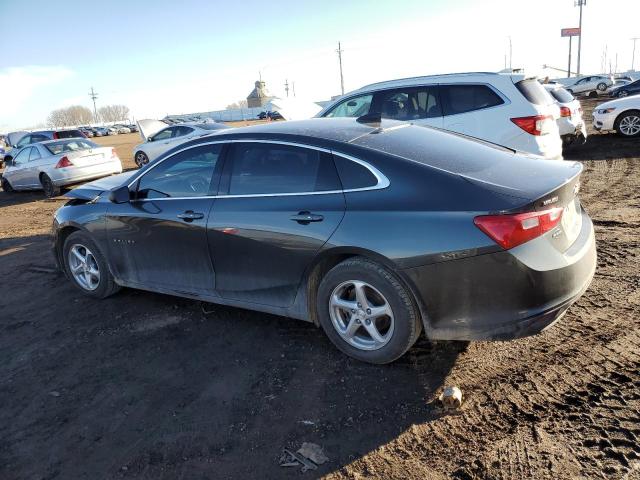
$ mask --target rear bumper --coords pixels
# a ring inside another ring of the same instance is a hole
[[[520,246],[511,251],[504,251],[444,262],[403,270],[420,299],[428,318],[424,319],[425,330],[429,338],[439,340],[505,340],[536,334],[547,328],[562,317],[566,311],[587,289],[594,275],[596,264],[596,250],[593,226],[588,216],[584,215],[582,230],[578,238],[565,254],[550,255],[537,265],[533,265],[527,259],[537,257],[546,250],[539,245]]]
[[[120,160],[106,162],[99,164],[81,167],[70,167],[57,169],[54,176],[52,171],[51,179],[56,186],[62,186],[71,185],[95,179],[114,174],[122,173],[122,165]]]

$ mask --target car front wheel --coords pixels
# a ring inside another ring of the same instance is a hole
[[[134,159],[137,166],[140,168],[147,164],[149,161],[148,157],[145,152],[141,151],[137,151],[135,155]]]
[[[617,118],[614,127],[619,134],[626,137],[636,137],[640,135],[640,111],[636,110],[632,110],[624,113]]]
[[[596,88],[600,91],[603,92],[607,89],[607,87],[606,83],[602,82],[598,84]]]
[[[14,191],[14,189],[6,178],[2,178],[1,184],[2,188],[5,192],[10,193]]]
[[[620,98],[622,98],[628,96],[628,92],[623,90],[624,91],[620,91],[617,96]]]
[[[67,275],[74,285],[85,294],[97,298],[105,298],[117,292],[120,288],[116,283],[109,270],[106,260],[95,243],[88,234],[81,231],[76,231],[67,238],[63,247],[63,262]]]
[[[386,364],[398,359],[415,343],[422,329],[420,316],[410,293],[396,277],[393,273],[384,267],[365,258],[355,257],[338,264],[325,275],[318,289],[317,306],[320,323],[330,340],[342,351],[348,355],[359,360],[376,364]]]

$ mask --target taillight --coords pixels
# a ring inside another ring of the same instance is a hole
[[[558,225],[562,218],[563,208],[554,208],[544,211],[513,214],[479,216],[474,219],[475,225],[497,243],[505,249],[510,249],[529,241],[540,236],[554,228]]]
[[[66,167],[73,166],[73,163],[65,156],[63,156],[57,163],[55,166],[55,168],[62,168]]]
[[[54,131],[52,135],[53,139],[57,139],[59,138],[58,133]]]
[[[551,129],[551,125],[553,121],[553,117],[549,115],[537,115],[534,116],[511,118],[512,122],[530,134],[538,136],[550,133]]]
[[[570,108],[565,106],[561,106],[560,109],[560,116],[563,117],[571,117],[571,112]]]

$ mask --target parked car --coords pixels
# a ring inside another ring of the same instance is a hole
[[[593,126],[596,130],[603,131],[610,131],[615,130],[621,135],[627,137],[636,137],[640,136],[640,95],[634,95],[611,100],[599,105],[593,111]]]
[[[564,145],[567,146],[579,143],[584,143],[587,138],[586,126],[582,116],[583,111],[579,101],[570,93],[559,84],[550,84],[544,84],[544,87],[556,101],[560,109],[560,116],[557,121],[560,135]]]
[[[168,125],[163,121],[147,119],[138,121],[139,130],[144,142],[134,147],[133,152],[134,162],[140,167],[154,161],[156,158],[168,150],[181,143],[199,136],[208,135],[218,130],[230,128],[223,124],[210,122],[208,123],[197,123],[173,125]]]
[[[103,127],[97,127],[94,129],[95,135],[96,137],[109,135],[109,131],[107,128]]]
[[[556,122],[560,112],[554,100],[536,80],[517,74],[465,73],[419,77],[376,83],[347,94],[326,106],[317,116],[329,118],[336,117],[358,117],[368,114],[379,114],[384,118],[407,121],[423,126],[432,126],[464,134],[500,145],[552,159],[562,159],[562,144]]]
[[[112,126],[108,126],[106,127],[105,127],[107,131],[107,135],[116,135],[119,133],[117,128],[116,128]]]
[[[609,96],[612,97],[622,98],[631,95],[636,95],[640,94],[640,80],[635,80],[637,81],[629,82],[623,85],[614,85],[609,91]]]
[[[135,133],[133,132],[138,132],[138,127],[136,125],[132,124],[126,126],[130,129],[130,132]]]
[[[34,144],[21,148],[7,164],[1,181],[3,190],[9,192],[16,190],[37,190],[42,189],[47,197],[52,197],[60,194],[60,188],[81,182],[123,172],[121,162],[113,148],[109,147],[102,147],[84,138],[73,138],[69,139],[46,141]]]
[[[116,129],[118,134],[124,134],[131,133],[131,131],[127,126],[123,125],[115,125],[112,127]]]
[[[112,295],[123,285],[298,318],[320,325],[334,344],[348,355],[371,363],[388,363],[405,354],[423,330],[430,339],[449,340],[506,339],[534,334],[552,325],[587,288],[597,266],[593,223],[581,208],[577,195],[582,165],[577,162],[549,162],[439,130],[386,120],[371,125],[345,118],[279,122],[225,131],[182,144],[143,169],[85,185],[67,193],[75,200],[55,212],[52,244],[59,264],[76,288],[95,299]]]
[[[592,92],[598,92],[602,93],[606,91],[609,86],[613,85],[613,81],[610,77],[598,75],[591,76],[586,76],[565,87],[571,94],[588,94]]]
[[[93,129],[83,127],[79,129],[85,137],[90,138],[95,136]]]
[[[30,132],[24,132],[24,134],[13,138],[19,140],[14,144],[12,144],[13,149],[5,156],[5,160],[11,160],[20,149],[28,145],[36,143],[50,140],[72,138],[86,138],[84,134],[78,129],[68,129],[66,130],[45,130]]]

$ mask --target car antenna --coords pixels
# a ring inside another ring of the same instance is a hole
[[[357,118],[357,123],[365,124],[372,127],[376,129],[370,133],[380,133],[384,130],[381,125],[382,118],[380,113],[368,113]]]

